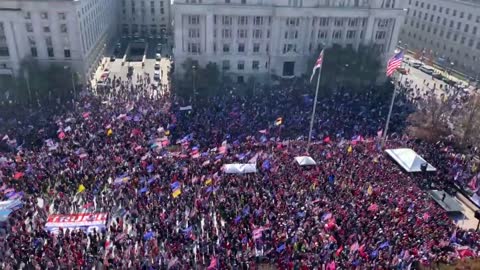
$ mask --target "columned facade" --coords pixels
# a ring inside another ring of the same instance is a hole
[[[361,44],[374,44],[385,60],[394,52],[400,27],[403,22],[405,14],[402,1],[376,0],[355,1],[341,0],[293,0],[234,1],[206,0],[201,1],[177,0],[174,4],[174,24],[175,42],[174,55],[179,68],[175,70],[181,73],[181,63],[190,58],[203,67],[209,62],[215,62],[225,74],[229,74],[244,82],[251,76],[277,75],[283,77],[299,76],[309,72],[307,64],[318,50],[318,48],[335,44],[357,47]]]

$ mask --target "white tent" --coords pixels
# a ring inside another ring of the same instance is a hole
[[[427,171],[436,171],[436,168],[427,162],[413,150],[408,148],[400,148],[398,149],[390,149],[386,150],[387,154],[391,157],[403,168],[408,172],[421,172],[421,168],[422,164],[427,164]]]
[[[307,156],[297,156],[299,157],[295,157],[296,162],[301,166],[316,165],[316,163],[311,157]]]
[[[224,172],[228,174],[238,174],[255,173],[257,172],[256,165],[257,164],[225,164],[223,168]]]

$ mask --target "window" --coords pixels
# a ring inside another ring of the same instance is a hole
[[[200,44],[198,43],[188,43],[187,47],[188,51],[189,52],[194,54],[199,53],[200,53]]]
[[[461,12],[460,14],[460,18],[464,18],[464,12]]]
[[[239,29],[237,33],[237,37],[240,38],[247,38],[247,30],[245,29]]]
[[[453,10],[452,16],[456,16],[457,10]]]
[[[225,25],[232,25],[232,17],[230,16],[222,16],[222,24]]]
[[[28,20],[29,19],[31,19],[31,13],[30,12],[26,12],[24,16],[24,18]]]
[[[70,58],[71,56],[71,54],[70,49],[64,49],[64,57],[66,58]]]
[[[354,39],[356,35],[356,31],[350,30],[348,31],[347,32],[347,39]]]
[[[262,30],[258,29],[255,29],[253,33],[253,38],[257,39],[261,39],[262,37]]]
[[[472,14],[470,12],[467,19],[470,21],[472,18]]]
[[[225,70],[229,70],[230,68],[230,61],[228,60],[223,60],[222,65],[222,69]]]
[[[53,48],[49,47],[47,49],[48,57],[53,58],[54,56],[54,52]]]
[[[238,46],[238,52],[242,53],[245,52],[245,44],[241,43],[239,43]]]
[[[240,70],[244,70],[245,64],[246,63],[242,60],[240,60],[239,62],[238,60],[237,69]]]
[[[477,33],[477,26],[474,26],[472,32],[472,34],[476,35]]]
[[[378,27],[386,27],[388,24],[388,19],[380,19],[378,23]],[[421,15],[420,16],[421,18]]]
[[[466,24],[464,28],[464,32],[467,33],[469,29],[469,24]]]
[[[254,43],[253,46],[253,52],[255,53],[259,53],[260,49],[260,44],[258,43]]]
[[[30,48],[31,52],[31,56],[34,57],[38,57],[37,47],[36,49],[36,47],[32,47]]]
[[[44,19],[48,19],[48,12],[41,12],[40,15],[41,18]]]
[[[196,28],[192,28],[188,30],[188,34],[189,38],[199,38],[200,36],[200,29]]]
[[[200,24],[199,23],[199,19],[200,19],[198,15],[190,15],[192,16],[188,16],[188,23],[192,25]]]
[[[464,37],[462,37],[460,43],[463,45],[465,42],[466,38]]]
[[[26,23],[26,28],[27,32],[31,33],[32,31],[33,33],[33,27],[32,23]]]
[[[334,25],[337,26],[343,26],[343,19],[335,19],[334,21]]]
[[[238,19],[238,24],[241,25],[247,25],[248,23],[248,17],[246,16],[239,16]]]
[[[327,37],[327,31],[323,30],[319,30],[321,31],[318,31],[318,39],[326,39]]]
[[[61,23],[60,28],[61,33],[67,33],[67,25],[66,24],[62,24]]]
[[[319,26],[328,26],[329,20],[328,18],[320,18],[319,21]]]
[[[378,40],[385,39],[386,35],[386,32],[384,31],[377,31],[376,34],[375,39]]]
[[[229,44],[223,44],[223,52],[225,53],[229,53],[230,52],[230,48]]]
[[[473,47],[474,43],[474,40],[472,39],[470,39],[468,45],[469,47]]]
[[[259,70],[259,61],[252,61],[252,70]]]
[[[254,17],[254,25],[263,25],[263,17],[259,16],[255,16],[257,17]]]
[[[222,29],[222,38],[224,39],[228,39],[232,37],[231,30],[229,29]]]
[[[333,31],[333,33],[332,37],[335,39],[341,39],[342,35],[342,31]]]
[[[443,7],[439,7],[439,12],[442,13],[443,11]]]
[[[4,46],[0,46],[0,56],[7,56],[8,58],[9,54],[9,50],[8,47]]]
[[[50,27],[49,26],[45,26],[44,25],[43,30],[45,33],[49,33],[50,31]]]
[[[58,15],[59,20],[66,20],[66,14],[63,12],[59,12]]]

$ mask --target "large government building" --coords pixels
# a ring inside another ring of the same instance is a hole
[[[407,4],[408,12],[400,36],[401,45],[412,51],[416,52],[420,57],[424,57],[426,61],[430,61],[438,65],[442,66],[447,70],[452,68],[460,71],[472,77],[477,77],[480,72],[480,0],[404,0]]]
[[[372,44],[378,48],[379,52],[385,59],[393,53],[397,44],[397,39],[405,17],[405,0],[200,0],[176,0],[174,4],[174,28],[175,42],[174,55],[181,74],[181,63],[190,58],[201,66],[211,62],[216,63],[223,72],[234,75],[237,81],[246,81],[251,75],[277,75],[283,77],[298,76],[312,71],[307,69],[307,64],[318,50],[318,46],[329,46],[333,44],[356,47],[360,44]]]
[[[42,63],[48,63],[53,62],[69,66],[82,77],[86,74],[91,74],[103,56],[106,46],[117,35],[116,12],[115,8],[117,0],[1,0],[0,5],[0,74],[15,75],[20,69],[22,61],[28,59],[34,59]]]

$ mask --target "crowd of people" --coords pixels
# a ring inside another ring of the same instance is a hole
[[[388,105],[379,105],[368,95],[347,94],[339,90],[319,101],[314,129],[314,142],[306,153],[306,142],[312,99],[291,85],[256,91],[254,98],[238,96],[233,88],[226,90],[226,95],[196,100],[181,99],[163,92],[153,98],[150,88],[141,88],[131,83],[114,80],[115,85],[104,95],[83,95],[72,109],[47,119],[41,128],[18,121],[1,132],[0,173],[0,200],[22,199],[24,207],[12,213],[0,231],[0,269],[7,269],[224,269],[257,269],[261,263],[282,269],[409,269],[416,264],[431,265],[438,262],[451,262],[465,256],[476,256],[479,249],[479,234],[459,229],[418,184],[427,176],[407,174],[383,154],[379,141]],[[448,162],[434,156],[435,146],[417,142],[401,135],[405,118],[411,108],[402,100],[397,105],[392,124],[393,134],[386,147],[410,147],[422,154],[437,167],[447,166]],[[57,231],[46,230],[45,224],[50,214],[109,213],[106,229],[87,231],[61,228]],[[254,163],[258,172],[249,174],[226,174],[223,165],[232,163]],[[297,165],[293,157],[308,155],[317,162],[317,166],[306,167]],[[444,170],[427,178],[440,189],[444,183]]]

